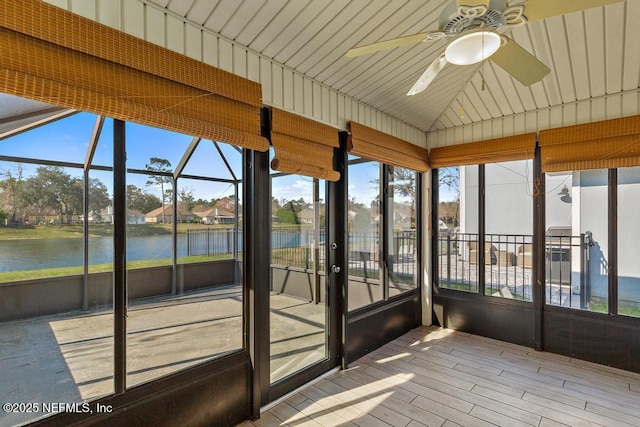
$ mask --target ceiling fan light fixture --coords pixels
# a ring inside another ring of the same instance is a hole
[[[480,62],[494,54],[500,47],[502,42],[500,36],[494,31],[481,30],[466,34],[452,41],[447,47],[445,51],[445,57],[447,62],[458,65],[470,65]]]

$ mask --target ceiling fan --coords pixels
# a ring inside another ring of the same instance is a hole
[[[347,57],[355,57],[414,43],[449,40],[448,44],[430,65],[406,95],[414,95],[425,90],[443,68],[449,63],[457,65],[470,65],[489,59],[499,66],[522,84],[528,86],[541,80],[550,72],[549,68],[512,39],[504,35],[514,27],[550,17],[619,2],[624,0],[455,0],[442,11],[438,29],[350,49],[346,54]]]

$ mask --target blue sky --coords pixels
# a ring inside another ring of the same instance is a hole
[[[88,113],[80,113],[15,136],[0,142],[0,154],[9,156],[24,157],[78,163],[84,163],[90,140],[96,120],[96,116]],[[126,133],[127,161],[127,168],[144,169],[151,156],[165,158],[171,162],[173,168],[177,165],[192,139],[192,137],[150,127],[127,123]],[[228,179],[233,179],[231,175],[211,141],[202,140],[184,170],[185,174]],[[196,198],[201,197],[207,199],[224,197],[234,193],[233,184],[182,179],[178,181],[178,185],[183,185],[192,189]],[[107,118],[97,145],[93,161],[93,165],[112,166],[113,148],[112,138],[113,132],[113,121]],[[228,144],[218,144],[237,176],[241,176],[241,154]],[[127,174],[127,184],[132,184],[160,197],[160,188],[145,185],[148,177],[144,175]],[[112,173],[93,170],[90,177],[100,179],[112,193]],[[34,174],[39,165],[23,164],[25,179]],[[73,176],[82,176],[82,169],[67,168],[66,172]],[[16,164],[0,162],[0,170],[14,168]]]
[[[0,155],[52,160],[83,164],[96,120],[95,114],[79,113],[66,118],[0,141]],[[127,168],[144,169],[151,156],[168,159],[173,167],[177,166],[193,137],[163,130],[127,122],[126,132]],[[184,170],[183,174],[229,179],[233,179],[211,140],[202,140]],[[312,178],[293,174],[273,179],[272,195],[278,199],[297,199],[301,197],[308,201],[312,200]],[[373,163],[358,168],[361,173],[351,175],[349,186],[350,196],[367,205],[376,194],[375,186],[370,182],[377,174],[378,169]],[[195,198],[211,199],[231,195],[235,192],[232,184],[182,179],[178,181],[178,186],[185,186],[192,190]],[[107,118],[98,141],[93,161],[94,165],[111,166],[113,153],[112,135],[113,121]],[[241,154],[228,144],[220,143],[219,146],[237,177],[241,177]],[[147,175],[127,174],[127,184],[132,184],[160,197],[160,188],[146,185]],[[108,172],[92,171],[90,177],[99,179],[112,191],[112,174]],[[25,179],[34,174],[39,165],[23,164]],[[66,172],[73,176],[82,176],[82,169],[67,168]],[[0,170],[13,169],[16,164],[0,162]],[[320,197],[324,199],[324,186]]]

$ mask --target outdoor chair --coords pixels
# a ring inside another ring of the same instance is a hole
[[[532,244],[523,244],[518,248],[517,259],[517,266],[525,268],[532,268],[532,264],[533,246]]]
[[[489,242],[485,242],[484,251],[485,265],[491,265],[496,263],[495,247]],[[469,250],[469,264],[478,264],[478,242],[472,241],[468,242]]]

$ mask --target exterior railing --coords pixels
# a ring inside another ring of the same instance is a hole
[[[325,269],[325,249],[326,233],[324,229],[319,230],[316,237],[313,227],[303,226],[297,227],[273,227],[271,231],[271,264],[320,271]],[[350,230],[348,234],[348,275],[377,280],[380,276],[380,259],[379,236],[377,232],[358,232]],[[386,264],[393,283],[415,285],[417,270],[416,230],[395,230],[390,240],[389,253]],[[204,229],[191,229],[187,231],[187,253],[191,256],[198,255],[209,256],[234,253],[234,251],[241,251],[241,235],[233,228],[208,228]],[[313,243],[316,238],[318,242],[315,257]],[[314,259],[317,259],[317,267],[314,267]]]
[[[326,238],[326,233],[324,229],[320,229],[317,236],[313,236],[315,231],[312,227],[273,227],[271,233],[271,263],[273,264],[306,269],[313,269],[314,255],[314,250],[313,243],[315,238],[319,239],[316,249],[318,249],[318,270],[324,269],[325,254],[323,249]]]
[[[186,233],[187,235],[187,256],[209,256],[225,254],[237,254],[238,250],[241,250],[241,235],[236,228],[208,228],[202,229],[188,229]]]
[[[325,255],[324,245],[326,240],[326,232],[323,228],[314,237],[314,228],[306,226],[299,227],[273,227],[271,231],[271,264],[307,269],[313,269],[314,251],[313,245],[314,239],[318,240],[317,248],[318,270],[324,269]],[[211,228],[188,229],[186,233],[187,256],[210,256],[226,254],[230,255],[242,251],[242,232],[232,228]],[[370,278],[378,278],[380,270],[379,235],[375,233],[348,231],[349,273],[356,276]],[[393,233],[389,250],[388,264],[390,272],[399,282],[404,277],[414,277],[416,273],[416,230],[400,230]]]
[[[485,234],[485,244],[480,244],[477,233],[440,233],[438,248],[439,260],[438,266],[439,280],[439,287],[478,293],[479,274],[483,273],[485,278],[485,294],[528,301],[532,300],[531,283],[532,235],[506,234]]]
[[[417,243],[415,230],[394,230],[390,241],[389,252],[386,262],[387,267],[393,281],[400,283],[414,284],[417,266]],[[379,237],[378,233],[358,233],[350,230],[348,234],[348,249],[349,275],[371,279],[380,279],[380,258]]]
[[[590,248],[594,246],[591,231],[575,236],[547,236],[545,244],[546,283],[547,281],[546,303],[550,305],[566,306],[575,308],[588,309],[591,299],[591,279],[590,263],[591,253]],[[577,271],[572,264],[575,260],[579,263]],[[579,251],[577,256],[573,256],[575,251]]]
[[[484,274],[485,294],[495,296],[528,301],[532,301],[533,277],[533,236],[513,234],[486,234],[484,244],[480,244],[477,233],[448,233],[439,234],[438,245],[438,287],[477,293],[480,274]],[[586,308],[590,299],[589,261],[590,253],[589,248],[593,245],[590,232],[575,236],[547,236],[545,240],[545,261],[546,303],[552,305],[567,305],[574,307]],[[579,269],[577,274],[572,274],[572,251],[579,251]]]

